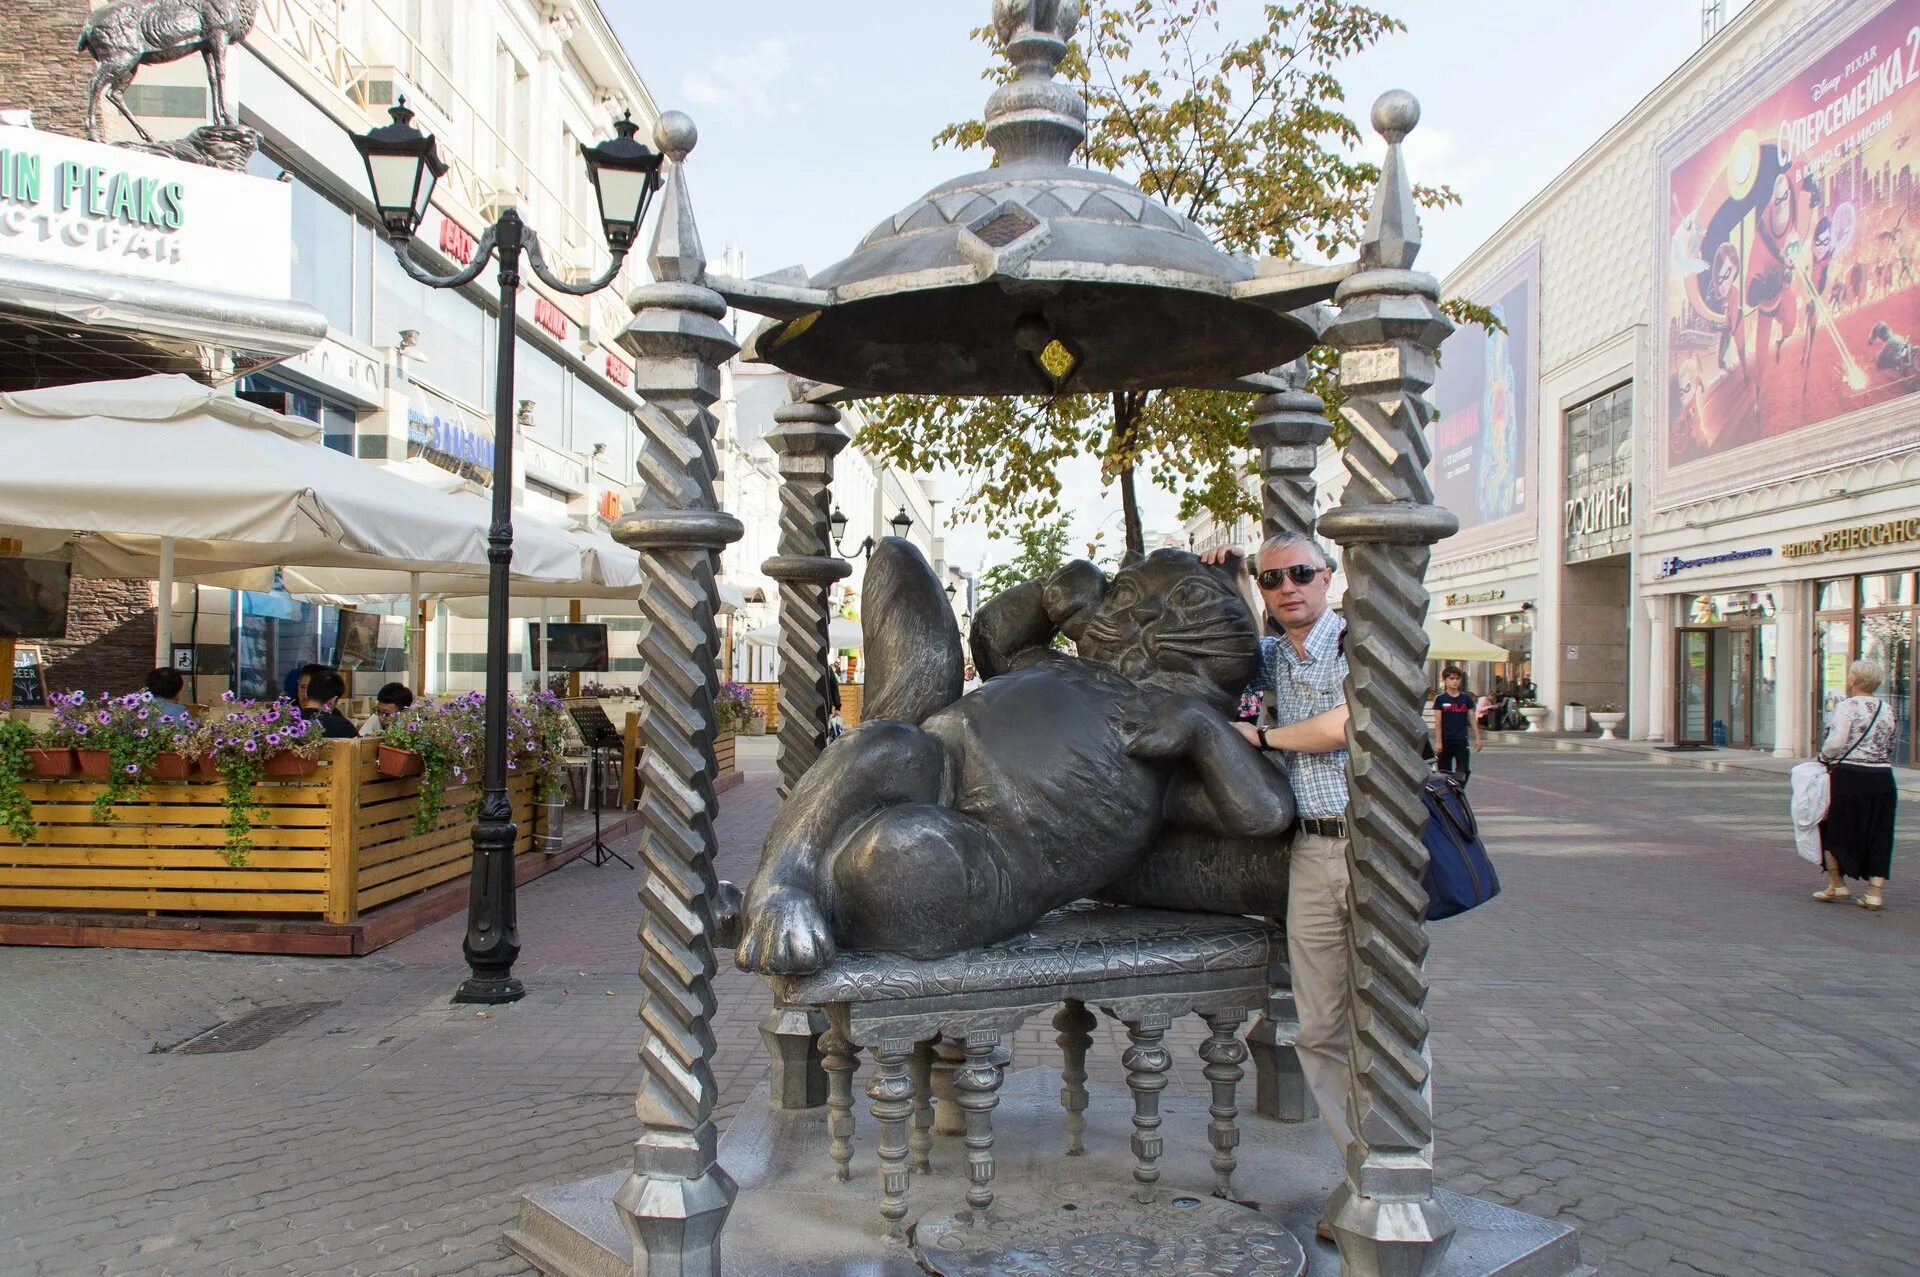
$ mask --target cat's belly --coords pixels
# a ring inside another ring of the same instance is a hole
[[[953,806],[989,826],[1035,876],[1035,889],[1066,900],[1097,889],[1136,864],[1160,829],[1167,779],[1161,767],[1131,758],[1113,719],[1116,700],[1132,695],[1131,685],[1109,674],[1092,677],[1042,667],[997,679],[929,719],[924,726],[942,739],[953,762]]]

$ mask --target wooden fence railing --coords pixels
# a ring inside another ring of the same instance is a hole
[[[101,784],[81,779],[33,782],[24,787],[39,831],[27,845],[0,830],[0,908],[313,915],[335,923],[351,922],[363,911],[464,875],[471,859],[469,789],[449,790],[445,808],[430,833],[413,835],[419,780],[387,778],[376,770],[373,741],[336,741],[311,776],[261,782],[247,864],[232,868],[225,858],[225,782],[216,777],[150,785],[138,801],[116,806],[111,822],[94,822],[90,808]],[[515,855],[531,850],[536,829],[531,776],[519,776],[509,786],[520,834]]]

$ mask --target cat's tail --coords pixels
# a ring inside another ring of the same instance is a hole
[[[959,698],[963,687],[963,654],[955,615],[939,579],[918,548],[904,538],[881,538],[866,570],[863,591],[864,653],[868,669],[861,720],[887,719],[917,724]]]

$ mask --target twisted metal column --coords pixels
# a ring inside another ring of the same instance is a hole
[[[774,410],[776,426],[763,436],[778,457],[782,479],[778,555],[763,562],[762,570],[779,583],[780,673],[778,745],[781,799],[785,799],[824,749],[828,731],[830,584],[850,574],[851,565],[832,554],[829,518],[834,457],[851,441],[838,425],[841,413],[828,405],[803,401],[812,383],[794,383],[795,401]],[[816,1108],[827,1101],[828,1088],[818,1040],[826,1028],[823,1015],[811,1008],[776,1005],[759,1026],[770,1058],[770,1102],[779,1109]]]
[[[781,719],[778,735],[781,798],[786,798],[825,747],[828,729],[829,586],[851,573],[851,565],[831,553],[829,517],[834,457],[851,442],[838,425],[841,413],[826,404],[793,401],[774,410],[776,426],[763,437],[778,456],[781,477],[778,555],[765,561],[761,569],[780,584],[780,683],[778,701]]]
[[[1261,481],[1261,541],[1283,532],[1315,534],[1316,485],[1313,476],[1318,450],[1332,432],[1322,400],[1304,389],[1308,372],[1304,358],[1281,371],[1290,388],[1257,398],[1247,436],[1256,453]],[[1298,1015],[1290,987],[1273,989],[1267,1005],[1248,1033],[1248,1047],[1256,1069],[1256,1113],[1273,1121],[1307,1121],[1319,1114],[1293,1045],[1298,1032]]]
[[[1342,411],[1352,433],[1344,455],[1349,478],[1342,504],[1319,519],[1319,528],[1343,548],[1346,572],[1349,823],[1352,894],[1353,1023],[1349,1115],[1355,1138],[1348,1151],[1345,1180],[1327,1206],[1346,1272],[1357,1277],[1431,1275],[1443,1260],[1454,1226],[1434,1196],[1432,1099],[1427,1002],[1425,909],[1421,741],[1428,596],[1423,582],[1433,543],[1457,530],[1455,517],[1432,503],[1425,430],[1433,411],[1421,394],[1434,380],[1437,348],[1452,327],[1439,311],[1437,281],[1408,269],[1419,249],[1419,229],[1399,144],[1419,119],[1412,95],[1394,90],[1375,102],[1372,124],[1388,141],[1388,153],[1362,252],[1363,271],[1344,281],[1335,297],[1341,311],[1325,336],[1341,353]]]
[[[654,1277],[720,1277],[720,1235],[737,1189],[717,1160],[716,1087],[712,1074],[715,958],[713,936],[716,695],[716,572],[719,551],[743,534],[739,521],[715,509],[714,401],[720,396],[720,366],[739,349],[720,322],[726,303],[702,283],[705,267],[683,165],[698,136],[690,118],[670,111],[659,120],[655,141],[672,163],[649,260],[656,282],[633,293],[634,318],[620,341],[636,359],[636,388],[650,403],[639,419],[645,437],[638,508],[615,525],[614,538],[642,553],[646,571],[640,600],[643,716],[641,1002],[643,1076],[635,1107],[645,1132],[636,1143],[633,1171],[614,1201],[632,1242],[634,1271]]]

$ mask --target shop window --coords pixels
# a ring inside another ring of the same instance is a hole
[[[1632,385],[1628,384],[1569,408],[1564,415],[1566,560],[1574,563],[1626,553],[1631,541],[1632,428]]]
[[[556,447],[567,446],[564,425],[568,418],[568,389],[572,376],[564,366],[533,342],[521,337],[516,343],[515,401],[533,401],[532,422],[547,443]]]
[[[1914,600],[1912,575],[1907,573],[1865,576],[1860,578],[1861,606],[1865,608],[1911,605]]]
[[[319,424],[323,430],[323,442],[327,448],[353,456],[357,415],[352,407],[274,377],[256,374],[243,379],[242,392],[284,396],[285,410],[288,414]]]
[[[635,474],[637,429],[628,406],[602,394],[583,378],[574,385],[571,446],[603,474],[624,482],[630,482]],[[604,445],[603,450],[596,458],[593,452],[595,445]]]
[[[486,383],[486,314],[474,300],[458,290],[435,289],[411,279],[390,252],[377,258],[374,273],[375,294],[374,343],[381,346],[399,345],[401,331],[415,331],[413,376],[463,404],[492,406],[491,387]]]
[[[331,327],[364,342],[371,336],[371,298],[370,275],[373,245],[370,229],[312,185],[265,154],[257,151],[247,166],[251,175],[284,181],[291,190],[291,296],[322,311]]]
[[[1816,611],[1822,612],[1851,610],[1854,605],[1855,578],[1818,582],[1816,589]]]

